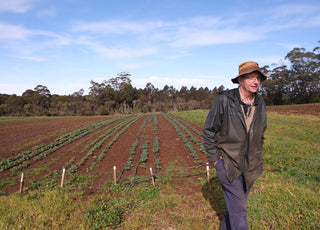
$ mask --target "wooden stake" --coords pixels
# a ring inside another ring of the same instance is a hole
[[[61,188],[63,188],[64,181],[65,173],[65,168],[63,168],[62,176],[61,181]]]
[[[114,173],[114,184],[117,184],[116,173],[116,166],[113,167]]]
[[[154,187],[155,185],[155,180],[153,175],[152,168],[150,168],[150,173],[152,177],[152,181]]]
[[[210,172],[209,169],[210,171],[209,164],[210,163],[206,163],[206,167],[207,179],[209,185],[210,183]]]
[[[21,173],[20,187],[20,193],[23,193],[24,177],[24,172]]]

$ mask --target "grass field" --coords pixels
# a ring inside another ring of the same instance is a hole
[[[22,195],[18,194],[0,197],[0,229],[144,229],[219,229],[221,218],[225,210],[223,198],[214,169],[212,169],[210,185],[206,182],[201,171],[195,170],[194,174],[200,177],[196,180],[189,179],[184,171],[179,172],[179,177],[174,174],[169,173],[164,176],[157,178],[157,186],[153,187],[149,180],[143,183],[123,185],[113,185],[111,180],[109,186],[102,190],[96,195],[88,195],[84,190],[58,189],[49,189],[34,190]],[[320,120],[319,116],[278,114],[271,111],[268,115],[268,126],[264,150],[264,173],[256,182],[249,196],[249,207],[248,212],[249,229],[320,229]],[[197,110],[195,111],[173,113],[202,127],[208,112],[207,110]],[[194,183],[202,185],[201,191],[192,194],[178,193],[180,187],[185,190]],[[84,183],[91,179],[84,176],[74,179]],[[176,161],[171,164],[171,168],[178,168],[183,162]]]

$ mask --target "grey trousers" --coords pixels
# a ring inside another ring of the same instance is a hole
[[[216,163],[216,168],[217,174],[221,184],[223,193],[227,208],[227,211],[224,217],[223,221],[221,225],[221,230],[248,230],[247,215],[247,197],[249,193],[250,189],[246,192],[246,187],[244,183],[244,179],[242,175],[236,179],[231,183],[227,180],[225,168],[223,162],[223,158]]]

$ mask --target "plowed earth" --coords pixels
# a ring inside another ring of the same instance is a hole
[[[271,106],[267,106],[267,111],[270,112],[276,112],[282,114],[286,114],[305,115],[312,115],[319,116],[320,114],[320,104],[318,103],[314,104],[305,104],[289,105]]]
[[[74,173],[86,175],[94,175],[94,180],[89,184],[93,188],[102,188],[107,181],[113,180],[113,167],[116,166],[117,170],[117,178],[119,183],[125,182],[134,178],[150,175],[149,168],[153,168],[154,172],[165,172],[170,164],[175,161],[183,162],[183,167],[196,167],[202,164],[195,160],[190,156],[190,152],[186,147],[181,137],[173,126],[164,115],[160,114],[137,115],[128,117],[123,117],[105,126],[98,128],[86,135],[60,148],[44,158],[40,160],[29,159],[29,165],[21,169],[25,174],[25,187],[27,188],[31,181],[39,181],[46,177],[49,178],[53,177],[53,172],[58,172],[61,178],[62,168],[70,161],[74,164],[79,163],[87,154],[92,147],[94,142],[110,135],[101,145],[98,149],[94,150],[82,164],[77,169]],[[74,130],[96,123],[114,118],[115,117],[78,117],[22,120],[18,121],[4,122],[0,123],[0,135],[1,153],[0,160],[14,156],[26,150],[31,150],[33,146],[41,144],[46,145],[55,141],[55,139]],[[0,181],[11,178],[11,182],[3,184],[0,190],[7,193],[11,193],[19,191],[20,170],[14,176],[9,168],[0,172]],[[190,141],[199,158],[205,163],[206,157],[197,145],[193,143],[187,133],[178,125],[179,129]],[[135,149],[135,153],[132,157],[132,164],[129,170],[123,170],[130,155],[129,151],[137,137],[138,133],[138,144]],[[201,141],[200,135],[194,131],[196,129],[200,131],[202,129],[193,124],[185,125],[180,118],[180,123],[199,140]],[[142,145],[148,142],[148,158],[146,162],[142,163],[138,163],[142,152]],[[159,139],[159,144],[160,150],[157,155],[153,153],[154,141],[156,135]],[[115,142],[107,150],[103,159],[99,162],[98,157],[106,147],[115,138]],[[132,124],[124,131],[125,124],[118,131],[117,128],[122,122],[132,120]],[[161,168],[156,171],[155,158],[160,157]],[[66,173],[66,184],[72,175]],[[158,122],[158,130],[155,129],[155,118]],[[170,120],[176,121],[177,117],[169,116]],[[119,139],[115,136],[120,133]]]

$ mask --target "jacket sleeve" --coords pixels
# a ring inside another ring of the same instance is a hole
[[[265,137],[264,134],[267,128],[267,124],[266,111],[266,105],[264,101],[263,102],[262,108],[263,118],[263,128],[261,140],[261,144],[264,144]]]
[[[219,150],[218,149],[218,145],[217,134],[219,131],[221,127],[223,120],[223,111],[224,113],[223,104],[224,98],[225,96],[220,94],[215,100],[208,114],[203,128],[203,132],[204,148],[206,152],[209,163],[219,160],[220,156]]]

